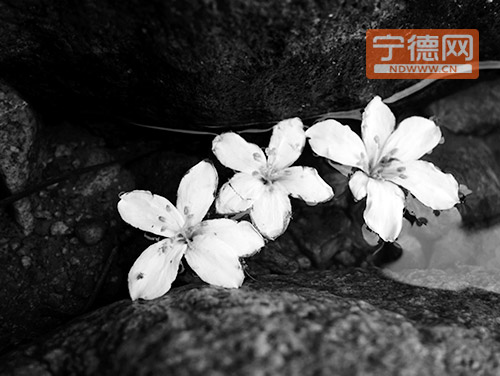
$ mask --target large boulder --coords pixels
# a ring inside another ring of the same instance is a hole
[[[0,359],[0,374],[5,375],[288,375],[492,375],[500,373],[500,350],[497,315],[500,304],[498,295],[478,290],[466,290],[454,292],[404,285],[382,276],[376,270],[352,270],[348,272],[313,272],[291,276],[266,276],[257,281],[249,281],[238,291],[191,284],[171,291],[166,296],[152,301],[120,301],[81,318],[42,341],[14,352]]]
[[[351,1],[313,1],[270,2],[261,0],[205,1],[130,0],[119,2],[108,0],[87,0],[78,2],[26,0],[0,0],[0,75],[33,103],[59,112],[107,115],[127,121],[143,122],[172,127],[201,127],[212,124],[234,126],[269,126],[263,123],[294,116],[310,119],[331,110],[347,110],[363,106],[376,94],[386,97],[414,83],[402,80],[367,80],[365,73],[365,31],[370,28],[476,28],[480,32],[480,60],[500,60],[499,3],[494,1],[458,0],[451,3],[413,0]]]

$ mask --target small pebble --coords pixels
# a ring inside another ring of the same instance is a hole
[[[70,233],[71,231],[69,227],[63,222],[62,221],[58,221],[54,223],[53,223],[50,229],[50,231],[51,235],[55,236],[62,235],[66,235]]]
[[[14,240],[10,242],[10,246],[11,250],[16,250],[21,246],[21,242],[17,240]]]
[[[70,148],[66,145],[61,144],[56,147],[54,154],[56,158],[70,156],[72,152]]]
[[[50,219],[52,218],[52,214],[47,210],[39,209],[37,209],[34,214],[34,217],[38,219]]]
[[[22,266],[27,269],[28,268],[31,266],[32,261],[30,257],[28,256],[23,256],[21,259]]]
[[[76,226],[75,233],[79,240],[83,243],[87,245],[94,245],[99,243],[103,238],[105,234],[106,230],[106,223],[100,220],[94,219],[84,219],[79,222]]]

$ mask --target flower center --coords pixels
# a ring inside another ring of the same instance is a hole
[[[261,167],[259,171],[254,171],[252,175],[256,177],[260,178],[265,185],[270,185],[279,178],[280,174],[280,171],[276,171],[273,167],[266,164],[266,166],[262,167]]]
[[[174,238],[174,242],[175,241],[189,245],[191,243],[193,235],[194,235],[194,229],[193,225],[188,227],[184,227],[178,232]]]
[[[383,168],[375,166],[377,167],[371,171],[369,175],[371,178],[379,180],[384,180],[383,177]]]
[[[395,167],[394,164],[400,160],[393,158],[390,153],[379,160],[377,164],[370,169],[369,176],[374,179],[381,180],[387,180],[396,177],[398,177],[405,180],[408,176],[405,174],[406,168],[399,163],[399,167]]]

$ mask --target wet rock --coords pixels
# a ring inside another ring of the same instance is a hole
[[[10,83],[45,108],[53,108],[70,113],[82,109],[89,113],[101,112],[116,117],[177,127],[202,127],[208,123],[238,124],[253,121],[274,121],[293,116],[309,117],[336,109],[348,109],[364,106],[376,93],[386,97],[412,84],[406,81],[368,80],[364,74],[365,30],[369,28],[420,28],[424,19],[428,28],[449,28],[452,21],[454,28],[475,28],[479,30],[481,60],[499,60],[498,14],[500,5],[495,1],[459,0],[455,2],[423,2],[411,0],[392,0],[352,2],[339,0],[331,2],[311,1],[276,2],[239,0],[222,4],[216,1],[134,1],[123,3],[107,0],[90,0],[70,6],[63,2],[49,2],[34,5],[30,0],[19,0],[14,4],[7,1],[0,2],[2,21],[0,31],[0,70]]]
[[[94,245],[100,242],[103,238],[105,234],[106,230],[106,224],[102,220],[90,219],[82,220],[76,225],[75,234],[78,238],[82,242],[87,245]]]
[[[420,269],[410,268],[395,272],[386,270],[385,273],[390,277],[401,282],[429,288],[452,290],[456,291],[471,288],[482,289],[496,293],[500,293],[500,269],[496,268],[487,268],[476,265],[463,265],[459,264],[451,268],[442,269],[440,268]]]
[[[296,243],[292,238],[286,233],[280,237],[278,241],[270,242],[256,255],[252,259],[252,261],[256,261],[271,272],[281,274],[295,274],[299,269],[299,263],[297,259],[300,254],[300,251]]]
[[[440,99],[432,103],[427,109],[428,114],[436,117],[437,123],[456,133],[474,134],[479,135],[488,133],[493,129],[497,129],[500,125],[500,79],[494,79],[480,82],[465,90],[460,91]]]
[[[302,206],[296,213],[293,220],[290,224],[289,231],[299,245],[303,253],[310,258],[315,268],[322,269],[326,269],[334,264],[348,266],[359,265],[362,260],[366,258],[366,243],[362,240],[361,235],[356,229],[357,226],[361,227],[361,223],[353,224],[351,220],[343,209],[336,206],[331,202],[326,204],[310,207]]]
[[[137,189],[145,189],[165,197],[172,202],[176,202],[178,185],[185,173],[192,167],[200,161],[200,158],[192,154],[180,153],[173,151],[161,151],[149,157],[142,159],[132,166],[131,169],[135,179]],[[222,176],[219,176],[220,181],[224,183]]]
[[[465,198],[465,203],[458,206],[465,224],[472,227],[480,227],[497,220],[500,216],[500,169],[490,148],[481,138],[469,136],[459,136],[449,133],[445,133],[445,143],[435,148],[431,154],[425,157],[444,171],[452,173],[460,184],[464,184],[473,192]]]
[[[446,291],[411,286],[396,282],[381,275],[377,270],[351,270],[299,273],[292,276],[264,276],[258,281],[247,281],[241,289],[223,289],[202,285],[191,285],[171,290],[167,295],[157,300],[141,302],[121,301],[82,317],[44,340],[6,355],[0,361],[0,372],[16,375],[44,375],[55,370],[60,374],[181,375],[230,374],[309,375],[326,374],[347,375],[374,374],[380,375],[401,374],[418,375],[494,375],[500,371],[500,347],[497,316],[500,305],[499,295],[478,290]]]
[[[36,138],[39,126],[32,108],[10,87],[1,82],[0,84],[0,180],[9,193],[17,193],[26,188],[30,180],[35,179],[35,173],[37,145]],[[30,200],[26,198],[18,201],[13,204],[16,220],[21,226],[26,234],[32,233],[34,226],[34,220]]]

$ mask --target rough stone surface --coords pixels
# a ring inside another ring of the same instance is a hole
[[[69,177],[31,195],[35,232],[25,237],[4,212],[0,212],[0,262],[5,271],[0,277],[0,300],[7,302],[0,312],[0,373],[33,375],[112,374],[206,374],[365,375],[369,374],[448,375],[493,375],[499,373],[499,296],[470,286],[498,292],[498,227],[483,231],[500,215],[499,151],[496,118],[489,112],[497,91],[493,83],[481,82],[479,87],[458,95],[462,100],[439,105],[438,119],[453,131],[475,135],[446,135],[446,142],[427,157],[474,191],[460,208],[468,227],[480,228],[473,237],[439,227],[440,253],[420,244],[419,269],[392,276],[411,283],[460,291],[433,290],[396,283],[375,271],[351,268],[366,264],[373,249],[361,237],[363,202],[354,205],[345,178],[307,150],[309,161],[334,188],[337,196],[330,203],[310,208],[293,199],[294,215],[288,232],[247,262],[245,286],[239,290],[222,290],[203,285],[188,270],[178,276],[173,291],[154,302],[119,301],[62,326],[82,313],[126,297],[126,277],[129,267],[151,241],[121,221],[115,209],[120,190],[147,189],[175,201],[178,182],[190,166],[211,155],[211,136],[176,135],[98,122],[87,129],[62,122],[62,126],[42,129],[42,180],[69,173]],[[208,123],[230,124],[257,121],[257,127],[270,126],[264,122],[299,115],[307,120],[322,112],[363,106],[375,93],[386,97],[414,82],[367,80],[364,75],[364,29],[386,27],[426,27],[476,27],[481,33],[481,59],[498,59],[498,2],[459,1],[439,4],[429,1],[291,2],[286,5],[249,1],[166,2],[155,0],[146,4],[88,0],[71,6],[61,1],[0,1],[0,72],[46,115],[57,109],[57,118],[84,111],[95,116],[142,120],[171,127],[207,128]],[[425,113],[426,102],[404,101],[391,105],[398,117]],[[461,106],[472,113],[475,96],[486,102],[454,129],[452,107]],[[492,267],[488,270],[473,264],[457,269],[421,270],[430,265],[448,267],[456,261],[471,261],[473,254]],[[441,96],[438,86],[450,93],[455,84],[445,81],[416,94],[416,98]],[[80,175],[71,175],[74,170],[117,159],[121,162]],[[269,134],[247,135],[249,140],[266,146]],[[221,184],[233,173],[217,164]],[[132,162],[123,160],[145,151],[152,153]]]
[[[0,181],[6,190],[3,194],[8,193],[17,193],[26,188],[29,182],[36,180],[37,148],[36,136],[39,125],[33,110],[11,87],[0,82]],[[24,199],[13,204],[17,221],[28,235],[34,228],[34,220],[30,199]]]
[[[500,123],[500,79],[496,79],[483,81],[464,90],[455,93],[433,102],[427,109],[428,114],[434,116],[439,125],[447,128],[455,133],[460,133],[482,135],[487,134],[493,130],[498,130]]]
[[[133,375],[332,375],[492,375],[500,373],[500,326],[497,318],[500,302],[498,295],[473,289],[456,292],[429,289],[402,284],[384,277],[377,270],[351,270],[335,272],[312,272],[290,276],[268,276],[256,281],[249,281],[240,290],[226,290],[207,286],[191,285],[173,290],[161,299],[144,302],[121,301],[85,316],[44,340],[3,357],[0,362],[0,373],[7,375],[85,375],[108,374]]]
[[[2,147],[0,150],[0,169],[3,182],[10,191],[16,192],[24,188],[29,180],[32,173],[31,169],[33,161],[34,147],[38,125],[34,112],[26,102],[10,87],[0,82],[0,143]]]
[[[34,232],[28,236],[24,235],[6,211],[0,211],[0,262],[3,271],[0,276],[0,300],[7,302],[0,313],[0,352],[36,337],[95,305],[119,294],[124,285],[122,268],[119,263],[117,238],[127,236],[126,227],[119,219],[116,207],[119,192],[133,188],[134,183],[130,173],[121,168],[105,186],[99,169],[86,174],[70,176],[57,183],[39,190],[29,197],[32,204],[31,214],[34,219]],[[97,155],[107,155],[107,161],[113,158],[112,153],[131,155],[137,152],[129,148],[113,150],[105,146],[102,139],[92,136],[83,129],[65,124],[52,124],[40,129],[38,141],[40,145],[40,180],[44,181],[69,173],[79,167],[85,167],[97,162]],[[103,237],[95,223],[108,227],[107,237]]]
[[[199,127],[213,123],[240,126],[248,122],[272,122],[293,116],[308,118],[334,110],[344,110],[363,106],[376,94],[386,97],[412,84],[408,81],[368,80],[365,74],[365,29],[372,28],[472,28],[479,30],[481,60],[499,60],[499,3],[495,1],[460,0],[447,2],[413,0],[349,1],[342,0],[330,1],[315,0],[278,2],[248,0],[226,1],[163,0],[118,2],[110,0],[88,0],[69,4],[65,1],[1,0],[0,5],[0,69],[3,77],[40,107],[67,111],[68,115],[76,111],[177,127]]]

